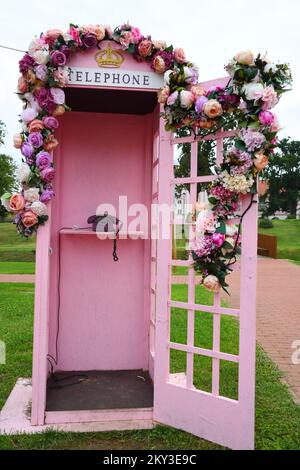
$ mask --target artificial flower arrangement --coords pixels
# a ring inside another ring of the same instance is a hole
[[[90,25],[81,27],[71,24],[67,32],[56,29],[49,30],[32,41],[27,52],[19,63],[21,76],[18,81],[18,93],[25,106],[21,115],[22,132],[14,136],[14,146],[22,151],[23,161],[18,171],[18,178],[22,188],[20,193],[3,195],[0,200],[7,210],[15,213],[15,221],[18,232],[27,237],[37,231],[38,227],[47,221],[47,203],[54,197],[53,184],[55,170],[53,166],[52,153],[59,143],[55,137],[55,131],[59,125],[58,117],[68,110],[63,89],[68,83],[69,70],[66,64],[73,53],[100,46],[102,40],[113,40],[138,61],[147,61],[155,72],[164,75],[165,85],[158,93],[158,102],[163,105],[166,130],[175,132],[179,129],[188,129],[196,135],[204,136],[232,122],[238,130],[235,141],[231,149],[225,154],[224,162],[218,170],[218,177],[213,183],[209,192],[208,203],[205,207],[198,206],[194,215],[196,223],[196,237],[191,248],[196,270],[200,273],[204,284],[209,290],[218,291],[221,287],[226,289],[226,276],[229,272],[239,250],[239,229],[231,221],[244,194],[256,193],[256,176],[268,163],[268,158],[276,145],[276,135],[280,128],[276,116],[270,111],[291,82],[291,75],[287,64],[272,64],[267,57],[255,56],[249,51],[240,53],[225,67],[230,77],[227,87],[214,87],[205,91],[198,83],[198,71],[196,66],[187,60],[183,50],[142,35],[139,29],[128,24],[117,27],[114,31],[102,25]]]

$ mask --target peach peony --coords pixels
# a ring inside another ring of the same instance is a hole
[[[54,111],[53,114],[54,117],[58,117],[63,115],[65,112],[65,107],[62,105],[58,105]]]
[[[44,129],[44,125],[42,121],[38,119],[34,119],[29,125],[28,127],[29,133],[36,132],[40,132]]]
[[[156,72],[162,74],[166,71],[166,67],[165,63],[164,58],[158,55],[158,56],[155,57],[152,63],[153,68],[155,71]]]
[[[216,293],[220,291],[220,283],[217,277],[213,275],[209,275],[204,279],[203,284],[209,291],[216,292]]]
[[[38,219],[36,215],[33,211],[29,210],[28,210],[21,215],[23,225],[27,228],[29,228],[37,224],[38,223]]]
[[[251,50],[247,50],[245,51],[241,51],[235,55],[235,58],[238,63],[244,65],[254,65],[254,55]]]
[[[15,211],[20,211],[24,209],[25,205],[25,201],[24,197],[20,194],[16,194],[12,195],[9,202],[9,206],[10,210]]]
[[[197,85],[192,86],[190,91],[194,96],[195,101],[197,98],[201,96],[205,96],[206,93],[204,88],[200,85],[199,84]]]
[[[206,115],[207,116],[212,119],[222,115],[223,114],[223,110],[221,105],[217,100],[211,99],[206,102],[203,107],[203,111]]]
[[[162,104],[166,103],[170,93],[170,89],[169,86],[164,86],[166,87],[161,88],[158,93],[158,102]]]
[[[254,158],[253,162],[255,166],[258,171],[261,171],[268,165],[269,161],[268,157],[265,154],[264,156],[263,149],[255,154],[255,158]]]
[[[49,29],[46,33],[46,37],[52,40],[56,40],[61,34],[63,37],[63,32],[62,30],[53,28],[54,29]]]
[[[26,93],[28,90],[28,84],[24,77],[22,76],[20,76],[18,80],[18,91],[22,94]]]
[[[59,144],[58,140],[55,138],[53,134],[51,134],[45,139],[43,147],[47,152],[50,152],[54,150]]]
[[[13,144],[15,148],[20,149],[23,143],[23,139],[21,135],[21,134],[18,133],[14,135],[13,140]]]

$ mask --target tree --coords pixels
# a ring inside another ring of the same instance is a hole
[[[300,141],[293,141],[290,137],[279,140],[278,147],[274,154],[270,159],[270,164],[264,169],[263,177],[269,181],[269,190],[267,196],[269,201],[267,210],[268,214],[272,214],[277,210],[285,210],[289,212],[293,215],[296,215],[297,202],[300,194]]]
[[[16,165],[14,162],[13,158],[9,156],[4,154],[0,154],[0,196],[6,192],[12,192],[17,188],[15,172],[16,170]],[[0,120],[0,146],[4,143],[5,132],[5,128],[4,123]],[[0,219],[4,217],[7,212],[4,207],[0,203]]]

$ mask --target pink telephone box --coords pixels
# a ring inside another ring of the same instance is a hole
[[[33,374],[32,425],[100,422],[104,429],[150,428],[155,422],[170,425],[232,448],[253,448],[254,424],[255,312],[256,207],[252,207],[243,223],[243,253],[240,264],[241,278],[240,309],[223,307],[217,294],[211,307],[195,302],[195,275],[190,260],[172,260],[172,237],[163,237],[156,212],[150,209],[153,204],[172,206],[175,185],[189,184],[191,204],[197,201],[197,184],[211,181],[213,176],[197,176],[197,141],[193,137],[177,138],[164,130],[156,94],[162,83],[162,77],[152,71],[148,63],[138,63],[124,51],[118,67],[108,67],[91,51],[72,57],[70,83],[66,91],[66,100],[73,110],[62,117],[58,135],[60,144],[54,156],[57,172],[55,192],[49,223],[39,229],[37,244],[36,289]],[[113,241],[108,233],[100,239],[87,223],[88,217],[99,212],[97,208],[104,203],[116,208],[120,220],[120,195],[126,201],[129,216],[120,229],[117,246],[118,262],[112,259]],[[239,319],[239,354],[222,352],[220,338],[221,317],[228,315]],[[220,396],[219,377],[221,360],[238,366],[238,400]],[[213,314],[213,349],[195,347],[195,316],[199,311]],[[174,146],[184,142],[191,144],[191,169],[189,178],[173,178]],[[202,356],[212,360],[212,393],[194,387],[194,358]],[[170,341],[170,318],[173,307],[187,311],[187,338],[185,344]],[[171,297],[172,269],[175,265],[188,267],[188,294],[183,303]],[[170,359],[171,351],[181,351],[186,357],[185,372],[171,374]],[[223,140],[232,134],[219,131],[212,139],[217,141],[217,162],[222,158]],[[142,226],[134,225],[137,204],[149,210]],[[107,42],[107,54],[113,54],[118,45]],[[211,83],[225,83],[221,80]]]

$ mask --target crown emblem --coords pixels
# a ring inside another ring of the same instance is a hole
[[[123,55],[121,51],[112,49],[110,44],[108,44],[108,46],[104,49],[99,50],[96,55],[95,58],[97,62],[99,67],[103,67],[118,68],[121,66],[124,61],[124,59]]]

